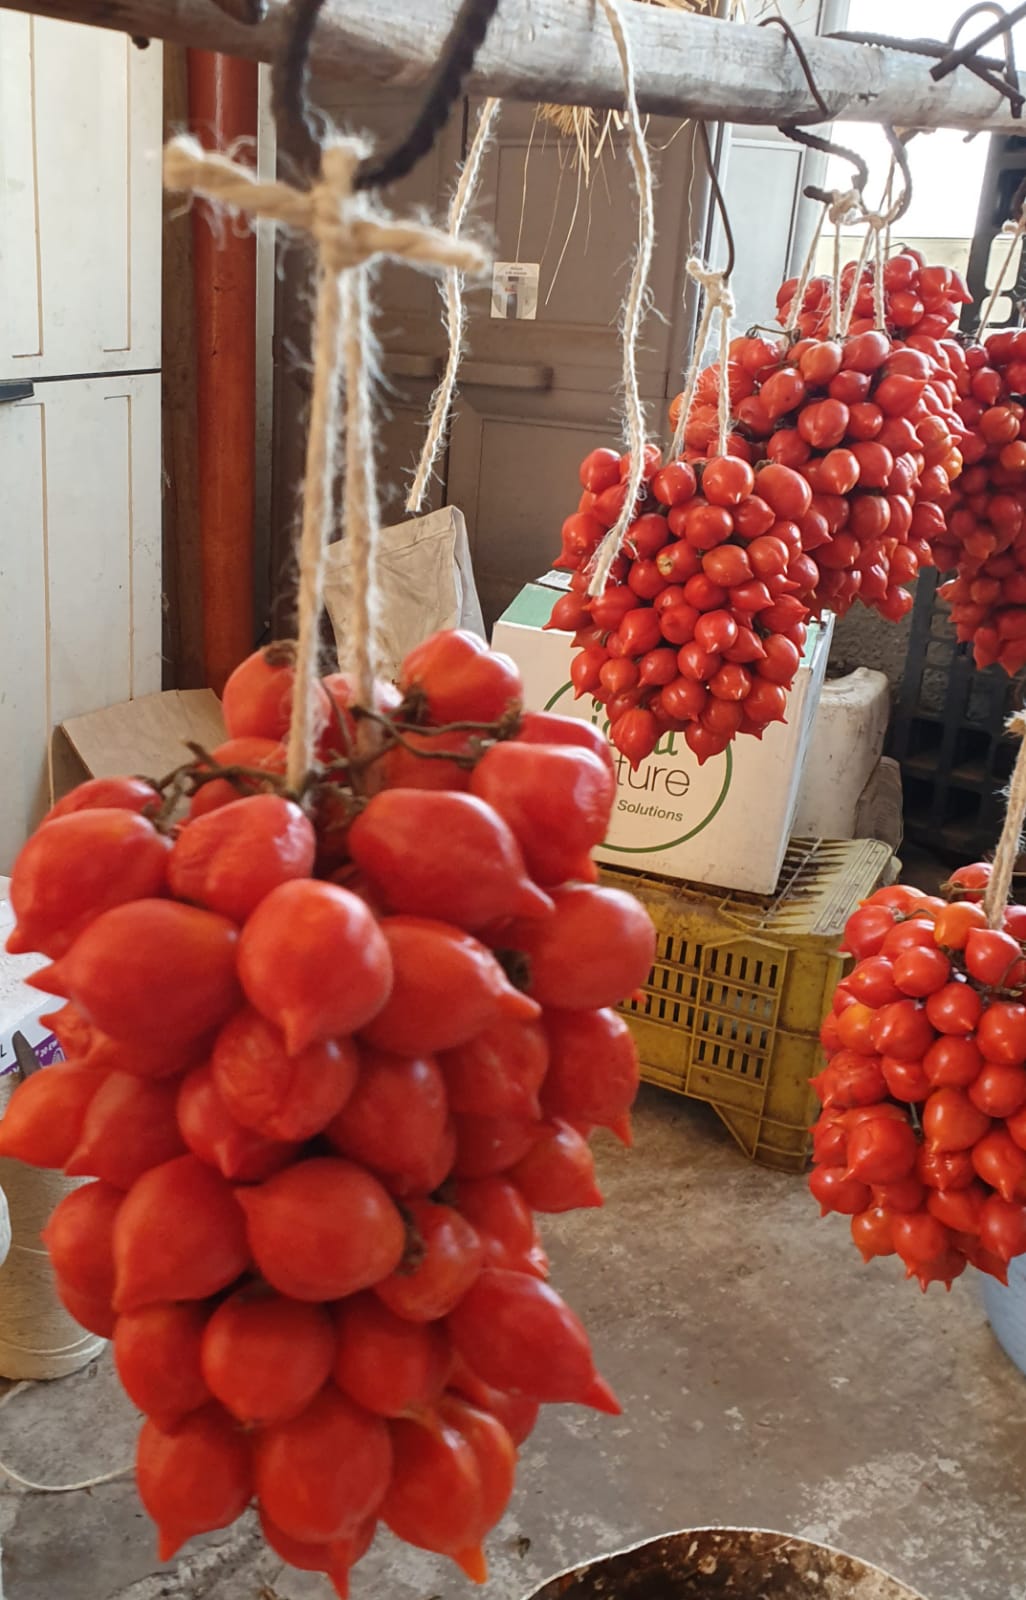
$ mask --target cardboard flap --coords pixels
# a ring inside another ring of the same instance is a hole
[[[159,692],[66,720],[59,729],[89,777],[107,777],[130,773],[159,778],[189,759],[185,741],[194,741],[209,750],[224,742],[226,736],[220,703],[211,689]]]

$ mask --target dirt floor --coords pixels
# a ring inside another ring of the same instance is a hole
[[[619,1420],[568,1407],[550,1411],[523,1452],[518,1490],[507,1517],[490,1541],[494,1594],[520,1600],[560,1568],[669,1530],[720,1524],[776,1529],[834,1543],[887,1569],[933,1600],[1026,1600],[1023,1508],[1026,1503],[1026,1381],[993,1342],[973,1276],[924,1296],[904,1282],[894,1260],[863,1268],[840,1217],[820,1221],[801,1179],[750,1166],[710,1111],[648,1090],[640,1101],[634,1151],[603,1141],[599,1152],[606,1207],[548,1223],[555,1282],[589,1324],[601,1366],[625,1405]],[[175,1567],[157,1567],[152,1530],[127,1479],[71,1494],[42,1497],[6,1483],[0,1491],[0,1542],[5,1600],[329,1600],[324,1580],[289,1570],[261,1547],[251,1520],[197,1545]],[[130,1461],[136,1421],[104,1357],[76,1377],[14,1393],[0,1415],[0,1459],[30,1478],[57,1484],[105,1473]],[[434,1600],[473,1592],[455,1568],[382,1537],[353,1579],[353,1600]]]

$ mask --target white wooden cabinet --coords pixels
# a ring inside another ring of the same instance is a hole
[[[140,50],[118,33],[0,10],[0,380],[152,369],[160,365],[160,321],[162,78],[160,45]]]
[[[6,486],[0,518],[0,592],[3,596],[3,625],[0,629],[0,747],[5,755],[0,807],[0,871],[7,872],[24,836],[50,804],[52,777],[50,732],[62,719],[155,691],[161,687],[160,374],[40,383],[32,399],[0,407],[0,481]]]
[[[161,440],[160,385],[162,68],[159,45],[141,52],[116,33],[0,11],[0,484],[0,739],[5,771],[0,793],[0,873],[9,871],[17,849],[52,799],[55,778],[52,732],[65,717],[99,709],[161,687]]]

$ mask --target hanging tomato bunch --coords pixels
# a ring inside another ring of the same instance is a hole
[[[807,479],[814,498],[798,522],[804,554],[810,558],[805,599],[814,611],[827,607],[842,616],[856,598],[896,621],[912,607],[907,585],[931,559],[931,543],[945,532],[941,508],[962,468],[961,444],[966,430],[956,405],[963,353],[955,339],[941,338],[934,322],[899,333],[874,329],[871,317],[855,319],[850,335],[834,339],[820,333],[819,312],[797,342],[753,335],[733,341],[727,376],[736,431],[730,445],[752,461],[764,457],[797,470]],[[713,437],[718,370],[710,368],[706,405],[693,407],[683,436],[691,452],[706,453]],[[919,271],[913,253],[904,253],[888,262],[884,275]]]
[[[972,297],[962,275],[948,266],[929,266],[920,252],[906,246],[884,263],[883,276],[886,330],[900,337],[916,336],[940,339],[946,336],[957,320],[962,305],[971,303]],[[814,276],[807,283],[797,321],[797,330],[803,337],[826,337],[830,324],[833,294],[831,280],[825,276]],[[874,268],[867,266],[860,270],[849,331],[855,334],[874,329]],[[777,292],[777,316],[782,325],[791,321],[798,278],[789,278]],[[841,285],[846,305],[852,292],[858,267],[853,261],[842,268]]]
[[[848,920],[844,942],[857,964],[838,986],[821,1034],[828,1064],[813,1084],[823,1108],[813,1129],[813,1169],[808,1183],[824,1214],[835,1211],[850,1217],[853,1240],[865,1259],[896,1254],[924,1289],[934,1280],[949,1284],[969,1263],[1004,1281],[1008,1261],[1026,1251],[1026,946],[1026,906],[1008,905],[1000,929],[991,929],[980,901],[991,871],[988,863],[959,868],[947,886],[951,901],[900,885],[876,891]]]
[[[655,942],[648,916],[631,896],[597,886],[588,851],[604,836],[616,786],[606,742],[585,723],[520,710],[522,687],[515,665],[463,632],[446,632],[417,647],[370,711],[357,708],[345,674],[319,684],[322,768],[301,797],[287,792],[281,773],[294,681],[288,650],[272,646],[238,668],[223,696],[229,741],[174,777],[168,796],[138,779],[91,780],[59,803],[22,850],[12,873],[13,951],[42,951],[52,962],[31,981],[66,1001],[50,1019],[67,1059],[25,1080],[0,1124],[0,1153],[92,1179],[57,1205],[44,1236],[64,1304],[85,1327],[111,1338],[123,1386],[147,1417],[139,1438],[136,1480],[167,1560],[189,1536],[232,1523],[255,1499],[267,1544],[295,1567],[326,1572],[340,1595],[380,1521],[407,1542],[450,1556],[474,1579],[486,1575],[481,1543],[510,1498],[517,1453],[544,1402],[578,1402],[616,1413],[579,1320],[550,1287],[533,1215],[601,1204],[588,1137],[605,1125],[626,1141],[639,1069],[627,1026],[612,1008],[648,977]],[[175,796],[192,793],[188,817],[174,821]]]
[[[588,597],[588,567],[595,548],[618,515],[627,460],[608,450],[593,450],[581,465],[582,508],[563,525],[563,552],[556,564],[575,568],[570,591],[556,602],[548,626],[574,631],[578,652],[570,671],[577,696],[588,692],[605,705],[613,742],[634,765],[651,753],[663,732],[681,732],[700,762],[722,752],[737,733],[761,735],[770,723],[784,719],[788,691],[800,662],[808,607],[795,597],[794,568],[802,561],[799,532],[787,519],[789,506],[812,499],[804,480],[786,469],[767,464],[758,474],[740,456],[718,456],[696,467],[684,459],[663,464],[655,449],[646,458],[645,494],[603,596]]]
[[[976,663],[981,669],[997,662],[1012,676],[1026,664],[1026,437],[1022,437],[1026,383],[1026,330],[1003,330],[988,337],[984,344],[967,344],[957,376],[959,397],[956,408],[969,433],[961,446],[967,466],[945,502],[946,531],[937,550],[937,565],[956,574],[938,592],[948,601],[959,641],[972,641]]]
[[[859,321],[845,338],[743,336],[732,341],[726,370],[732,422],[725,456],[719,452],[719,364],[700,373],[683,431],[684,455],[665,464],[652,446],[645,462],[644,491],[603,595],[588,596],[593,554],[623,509],[629,460],[609,450],[592,450],[580,467],[583,496],[564,524],[558,565],[573,570],[570,593],[556,602],[549,625],[572,631],[577,652],[571,671],[577,695],[590,693],[606,706],[612,740],[635,764],[651,752],[662,732],[681,732],[700,761],[719,753],[739,732],[760,735],[771,722],[783,719],[809,616],[828,609],[843,615],[857,598],[889,620],[899,620],[913,605],[908,585],[931,559],[932,542],[946,535],[943,509],[962,466],[961,445],[967,431],[956,406],[964,359],[956,341],[938,337],[937,318],[950,324],[961,289],[945,268],[923,268],[911,252],[887,263],[889,304],[906,314],[898,294],[928,293],[932,308],[902,339]],[[669,415],[676,427],[683,397],[677,396]]]

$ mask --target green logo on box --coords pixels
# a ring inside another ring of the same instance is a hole
[[[722,807],[730,787],[733,769],[732,750],[729,744],[722,757],[723,773],[721,785],[704,816],[692,826],[676,836],[642,845],[628,846],[604,840],[603,848],[621,854],[661,853],[677,847],[694,838],[710,825]],[[668,798],[681,799],[686,797],[691,781],[688,774],[678,769],[668,769],[664,781],[668,790]],[[626,757],[614,752],[618,791],[623,788],[632,789]],[[645,814],[676,826],[685,820],[680,812],[664,812],[657,806],[651,806]],[[675,753],[675,735],[671,733],[661,740],[649,762],[661,755],[673,757]],[[550,699],[543,708],[547,711],[558,710],[560,703],[573,689],[572,682],[566,682]],[[600,702],[593,700],[592,721],[608,737],[609,727]],[[670,778],[684,784],[683,790],[670,790]],[[620,798],[617,809],[637,810]],[[663,769],[655,767],[651,775],[654,780],[662,773]],[[643,763],[640,770],[644,773],[648,763]],[[643,789],[649,788],[647,776]]]

